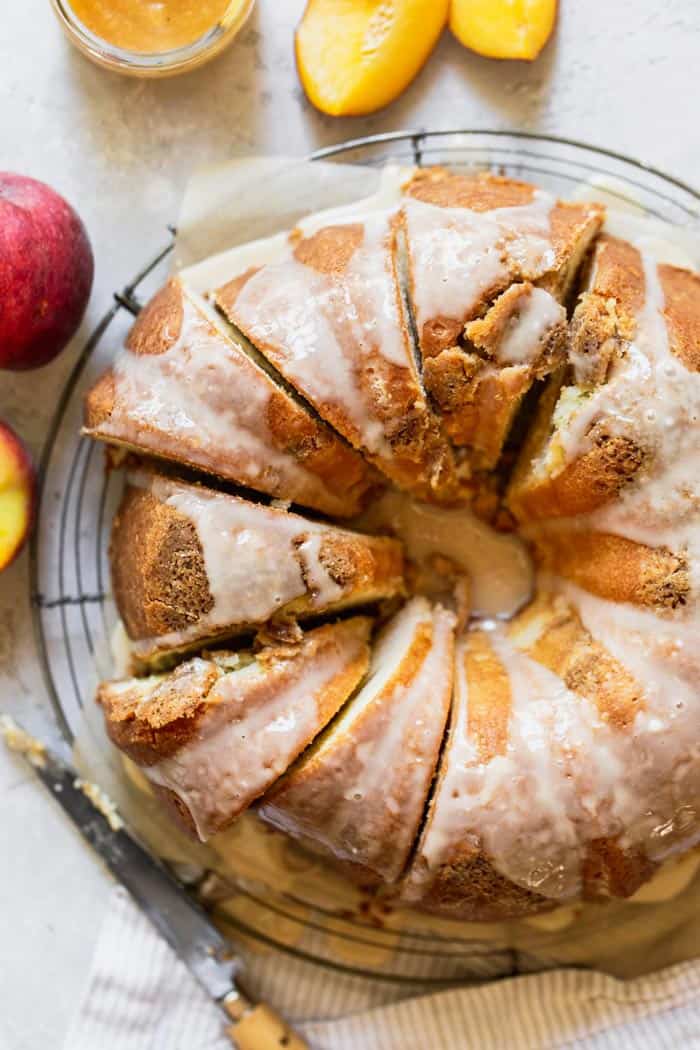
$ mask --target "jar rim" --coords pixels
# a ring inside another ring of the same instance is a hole
[[[68,37],[82,53],[103,67],[126,74],[142,76],[162,76],[186,71],[219,53],[233,38],[242,27],[253,9],[255,0],[230,0],[224,13],[211,28],[190,43],[177,48],[160,51],[141,52],[117,46],[90,30],[75,14],[70,0],[51,0],[52,6],[62,28]]]

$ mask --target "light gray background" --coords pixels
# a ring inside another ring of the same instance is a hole
[[[181,191],[192,168],[244,150],[295,153],[369,133],[411,127],[521,128],[575,137],[635,155],[695,184],[700,183],[697,102],[700,85],[700,8],[697,0],[564,0],[556,36],[535,65],[496,63],[466,52],[446,33],[421,75],[398,102],[373,118],[337,120],[320,116],[306,103],[294,70],[292,34],[303,7],[303,0],[258,0],[257,11],[237,42],[210,66],[185,77],[160,83],[123,79],[92,66],[65,43],[46,0],[4,0],[0,24],[0,167],[45,179],[75,203],[91,234],[97,261],[95,289],[82,332],[60,360],[40,372],[21,375],[0,372],[0,418],[10,421],[38,453],[48,420],[79,343],[105,309],[112,289],[124,283],[154,245],[160,243],[162,228],[177,215]],[[0,750],[0,1049],[58,1048],[83,984],[110,881],[20,763]],[[0,577],[0,708],[10,708],[34,726],[45,695],[35,660],[28,613],[26,555]]]

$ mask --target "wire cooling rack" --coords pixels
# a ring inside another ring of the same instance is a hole
[[[107,553],[110,524],[122,488],[119,475],[107,470],[100,446],[80,437],[83,395],[108,364],[141,306],[166,277],[168,257],[174,248],[175,228],[169,228],[165,241],[125,287],[115,291],[109,307],[82,350],[60,396],[40,459],[37,525],[30,544],[30,594],[37,651],[53,712],[64,743],[71,745],[86,704],[92,704],[96,681],[108,671],[108,642],[116,617],[110,598]],[[403,131],[360,139],[318,151],[312,158],[375,166],[389,162],[448,165],[492,170],[533,181],[562,196],[569,196],[582,182],[602,186],[608,198],[641,207],[650,215],[676,225],[700,227],[700,195],[694,188],[653,168],[618,153],[551,136],[485,131]],[[240,933],[331,967],[386,980],[424,982],[483,978],[513,972],[523,962],[504,945],[479,943],[457,923],[443,925],[440,933],[388,930],[357,915],[349,918],[282,894],[267,895],[242,887],[237,890],[246,907],[231,922]],[[300,926],[293,945],[275,933],[278,924]]]

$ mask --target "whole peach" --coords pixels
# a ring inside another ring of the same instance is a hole
[[[83,223],[66,200],[44,183],[21,175],[0,172],[0,368],[15,370],[31,369],[46,364],[62,350],[74,334],[85,312],[93,281],[94,265],[92,250]]]

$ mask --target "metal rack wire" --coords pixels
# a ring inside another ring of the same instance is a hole
[[[104,672],[107,643],[115,617],[109,594],[107,557],[108,531],[121,484],[114,472],[106,471],[97,445],[79,436],[82,396],[109,362],[144,300],[162,281],[176,232],[170,227],[168,240],[123,288],[114,291],[112,303],[82,349],[58,401],[40,459],[37,525],[30,544],[30,595],[37,652],[58,729],[65,743],[70,744],[99,676]],[[571,140],[518,133],[466,130],[462,131],[403,131],[352,141],[317,151],[311,159],[377,165],[390,161],[418,164],[442,164],[485,168],[534,180],[563,195],[592,176],[605,179],[607,195],[642,206],[649,214],[676,224],[700,226],[700,195],[692,187],[653,168],[609,150],[597,150]],[[441,936],[411,932],[400,935],[317,908],[304,921],[304,949],[287,949],[300,956],[351,972],[400,981],[441,981],[513,972],[517,962],[511,952],[485,949],[460,931],[458,924]],[[247,888],[251,919],[237,924],[248,935],[284,948],[269,931],[271,914],[299,924],[298,906],[308,909],[309,901],[266,899]],[[391,963],[359,968],[341,960],[332,946],[339,940],[368,948],[391,948]]]

